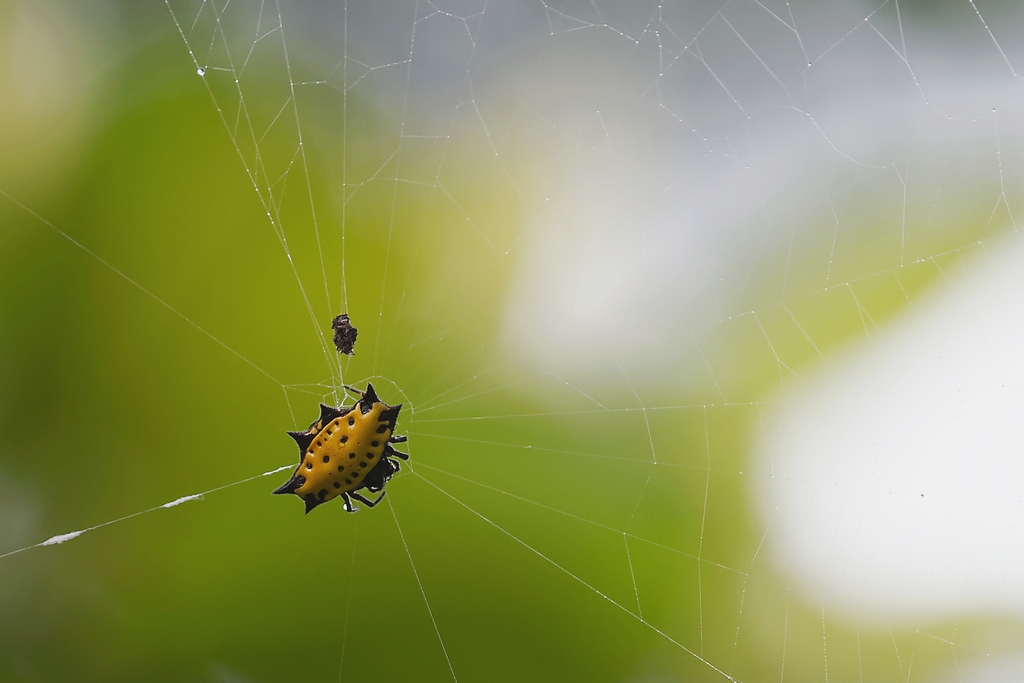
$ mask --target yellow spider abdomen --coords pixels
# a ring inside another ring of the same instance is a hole
[[[347,493],[358,487],[366,473],[376,464],[383,454],[385,446],[391,434],[390,427],[381,433],[377,432],[381,413],[387,408],[383,403],[376,403],[366,415],[357,410],[352,410],[345,417],[333,419],[315,435],[303,458],[303,462],[298,471],[305,476],[305,483],[295,489],[295,493],[304,498],[311,493],[321,502],[326,502],[343,492]]]
[[[407,460],[407,455],[394,450],[389,443],[404,441],[404,437],[394,437],[394,430],[401,405],[389,406],[378,399],[372,385],[368,384],[359,401],[349,407],[335,408],[321,404],[321,416],[304,432],[288,432],[300,447],[300,461],[291,478],[273,493],[293,493],[305,501],[307,513],[318,505],[339,496],[345,499],[346,509],[354,512],[349,496],[373,506],[381,499],[370,501],[355,492],[363,488],[378,493],[400,466],[391,456]]]

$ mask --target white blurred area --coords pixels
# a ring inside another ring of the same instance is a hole
[[[1024,652],[1011,653],[1013,654],[988,657],[981,661],[966,665],[958,672],[956,678],[950,677],[950,681],[957,680],[963,683],[1014,683],[1024,680]]]
[[[689,354],[687,340],[739,315],[982,241],[987,254],[954,280],[913,301],[872,339],[852,340],[846,351],[804,372],[779,395],[765,438],[750,456],[757,473],[753,489],[767,533],[765,551],[800,595],[863,617],[904,624],[974,615],[1024,616],[1024,248],[1015,231],[1024,146],[1019,70],[1024,70],[1021,16],[990,5],[986,25],[968,5],[921,13],[921,4],[884,5],[849,2],[796,8],[796,33],[765,15],[766,5],[732,3],[672,58],[654,54],[651,32],[620,54],[618,80],[608,81],[603,58],[594,58],[592,80],[603,80],[602,97],[585,107],[577,92],[536,78],[529,109],[575,137],[547,149],[540,163],[557,177],[531,205],[505,314],[504,343],[511,358],[539,370],[573,371],[611,386],[620,381],[613,360],[654,388],[690,392],[686,368],[715,366]],[[971,681],[1018,680],[999,667],[973,671]],[[566,52],[552,51],[545,68],[563,74]],[[620,49],[610,37],[604,49]]]
[[[775,559],[798,586],[824,602],[864,615],[904,622],[950,619],[976,612],[1017,617],[1024,615],[1024,352],[1024,242],[1015,236],[989,246],[987,255],[969,264],[964,273],[920,299],[869,343],[857,344],[832,359],[780,399],[776,414],[766,421],[766,438],[757,457],[757,493]]]

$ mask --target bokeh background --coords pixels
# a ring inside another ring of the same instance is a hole
[[[1013,2],[598,2],[415,0],[325,2],[2,2],[0,7],[0,681],[804,681],[1017,681],[1024,662],[1019,386],[1024,284],[1019,281],[1024,12]],[[286,432],[345,399],[340,384],[370,381],[388,403],[400,403],[410,459],[381,506],[349,515],[336,503],[304,516],[299,500],[271,495],[296,455]],[[334,353],[329,321],[347,311],[360,333],[352,359]],[[45,540],[87,529],[61,544]]]

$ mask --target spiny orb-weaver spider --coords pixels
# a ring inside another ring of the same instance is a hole
[[[365,392],[345,387],[361,397],[352,406],[336,408],[321,403],[321,415],[304,431],[287,432],[298,444],[300,455],[299,464],[290,479],[272,493],[279,494],[293,493],[304,500],[307,514],[318,505],[338,496],[343,498],[347,512],[357,511],[351,499],[357,500],[372,508],[383,499],[385,485],[400,468],[397,458],[408,460],[409,456],[393,449],[391,444],[406,442],[408,437],[393,435],[401,405],[389,406],[378,399],[372,384],[368,384]],[[383,492],[372,501],[356,492],[364,488],[373,493]]]

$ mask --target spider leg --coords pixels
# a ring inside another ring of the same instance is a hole
[[[344,508],[346,512],[353,513],[358,510],[351,501],[348,493],[342,493],[341,496],[344,502]],[[366,502],[362,497],[353,494],[353,497],[355,497]]]
[[[343,385],[344,389],[348,391],[361,397],[364,395],[364,392],[349,385]]]
[[[365,504],[371,508],[375,507],[384,497],[386,495],[386,491],[384,491],[374,501],[370,501],[370,500],[357,493],[353,493],[347,494]]]
[[[385,449],[385,456],[395,456],[404,460],[408,460],[410,456],[408,454],[397,451],[388,444]]]
[[[408,436],[391,435],[389,442],[394,443],[403,443],[408,440]]]

